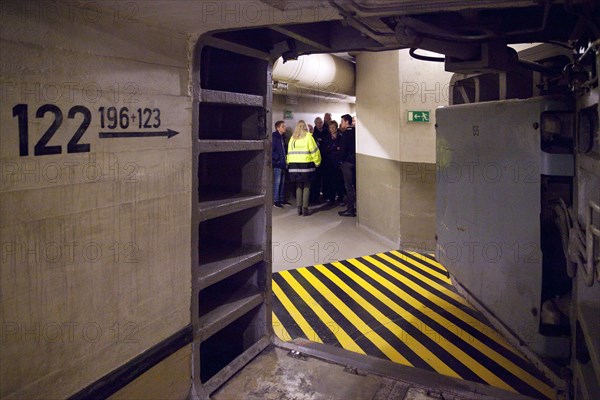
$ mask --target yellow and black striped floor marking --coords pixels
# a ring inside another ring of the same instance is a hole
[[[539,371],[490,326],[482,314],[475,310],[452,286],[447,270],[430,255],[401,251],[391,251],[368,256],[280,272],[273,274],[273,324],[275,332],[280,339],[286,341],[299,337],[344,348],[359,353],[378,357],[454,377],[487,384],[542,399],[555,398],[552,384]]]

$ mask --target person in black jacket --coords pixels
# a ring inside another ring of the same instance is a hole
[[[318,204],[320,200],[320,195],[322,191],[323,183],[323,172],[322,168],[318,168],[315,173],[313,179],[311,183],[310,194],[310,203],[314,204]],[[312,131],[313,137],[319,148],[321,148],[323,141],[329,134],[329,130],[328,126],[325,126],[323,121],[320,117],[316,117],[314,121],[315,125]]]
[[[340,216],[356,217],[355,200],[356,168],[356,147],[355,140],[356,136],[352,118],[349,114],[345,114],[341,118],[340,130],[342,131],[341,148],[341,154],[342,161],[340,167],[343,177],[347,198],[347,209],[338,213]]]
[[[284,121],[277,121],[275,124],[275,130],[272,134],[272,155],[273,177],[273,197],[274,207],[283,208],[283,204],[285,203],[285,181],[286,159],[286,147],[284,141],[284,136],[286,129]]]
[[[339,167],[342,161],[341,144],[341,135],[338,129],[338,124],[335,120],[328,123],[329,129],[329,135],[324,138],[320,149],[323,159],[323,190],[324,196],[329,205],[334,205],[337,196],[337,201],[342,203],[344,196],[344,185],[341,171]]]

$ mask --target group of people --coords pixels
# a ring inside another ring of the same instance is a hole
[[[293,133],[286,147],[285,140],[286,125],[284,121],[277,121],[272,136],[273,194],[274,207],[281,208],[286,204],[285,193],[286,170],[290,181],[296,184],[296,203],[298,215],[305,216],[310,215],[309,204],[319,202],[322,195],[329,205],[335,205],[346,206],[346,210],[337,213],[342,216],[356,217],[355,199],[356,169],[355,129],[352,116],[348,114],[342,115],[340,124],[331,119],[331,113],[325,113],[324,118],[316,117],[314,127],[301,120],[297,123]]]

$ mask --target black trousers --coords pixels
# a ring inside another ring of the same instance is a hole
[[[323,193],[326,200],[335,200],[337,195],[339,201],[342,201],[345,191],[344,183],[342,173],[338,166],[334,165],[326,165],[323,172]]]
[[[319,202],[322,185],[323,175],[322,166],[317,167],[312,179],[310,186],[310,203],[315,203]]]
[[[343,175],[344,184],[346,192],[347,198],[347,210],[355,210],[355,189],[356,175],[355,164],[347,162],[343,162],[340,167]]]

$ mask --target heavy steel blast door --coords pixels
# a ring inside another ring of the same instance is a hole
[[[268,128],[271,119],[267,117],[271,99],[271,69],[269,60],[235,52],[222,43],[216,45],[201,41],[195,51],[194,74],[193,168],[192,277],[192,319],[194,331],[193,354],[193,378],[195,395],[206,398],[272,342],[270,294],[271,271],[270,236],[271,204],[270,174],[271,146]]]
[[[561,99],[537,97],[526,100],[509,100],[452,106],[438,109],[436,113],[437,129],[437,162],[438,170],[436,231],[438,236],[437,257],[463,287],[531,349],[542,356],[553,357],[568,356],[569,341],[559,335],[541,334],[540,314],[542,302],[550,296],[559,295],[560,289],[552,286],[557,280],[547,266],[564,264],[559,241],[555,255],[546,250],[548,227],[543,222],[543,205],[554,192],[549,187],[565,193],[569,202],[574,165],[573,154],[542,152],[544,129],[563,129],[568,136],[571,124],[569,108]]]

